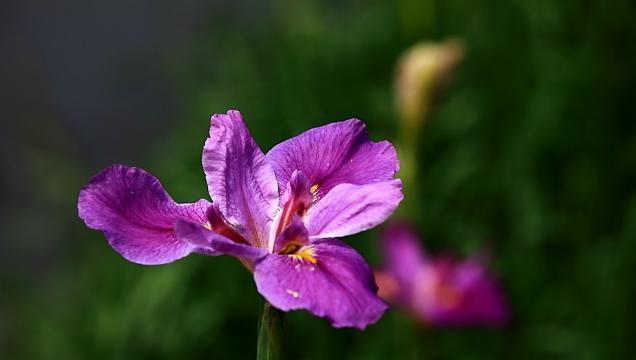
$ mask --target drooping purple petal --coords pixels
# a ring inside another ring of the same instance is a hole
[[[284,311],[299,309],[307,310],[317,316],[326,317],[334,327],[355,327],[362,329],[378,320],[387,308],[386,304],[376,295],[377,289],[370,268],[361,256],[353,249],[341,241],[334,239],[324,239],[311,242],[296,255],[271,254],[256,264],[254,274],[258,291],[274,306]]]
[[[191,204],[178,204],[173,201],[161,185],[158,179],[140,168],[113,165],[92,178],[88,184],[81,189],[78,202],[78,214],[90,228],[103,231],[110,245],[126,259],[135,263],[151,265],[168,263],[186,256],[194,250],[194,246],[175,237],[174,226],[177,219],[186,219],[201,224],[206,223],[206,211],[211,203],[203,199]]]
[[[178,220],[176,223],[176,233],[180,239],[189,243],[196,247],[196,251],[204,254],[213,256],[224,255],[229,255],[247,260],[255,260],[263,257],[268,254],[267,249],[252,246],[235,242],[199,224],[184,220]]]
[[[378,182],[364,185],[342,184],[335,187],[322,199],[311,207],[307,213],[306,221],[309,232],[311,238],[320,238],[341,237],[357,233],[371,228],[381,223],[391,215],[402,199],[401,182],[398,178],[388,181]]]
[[[357,119],[351,119],[345,121],[333,123],[312,129],[273,147],[266,155],[268,160],[272,164],[282,193],[295,170],[301,171],[309,180],[316,198],[320,199],[333,188],[341,183],[364,184],[390,180],[399,169],[399,164],[394,147],[388,141],[374,142],[369,140],[364,123]]]
[[[278,188],[275,176],[272,168],[248,131],[239,112],[231,110],[226,114],[214,114],[211,121],[210,136],[206,141],[203,152],[203,164],[209,191],[214,203],[218,205],[220,211],[223,215],[237,230],[244,238],[254,245],[265,247],[269,234],[270,226],[278,206]]]

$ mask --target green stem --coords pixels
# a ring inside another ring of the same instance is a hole
[[[257,348],[257,360],[276,360],[283,359],[282,345],[282,341],[284,333],[284,313],[265,301],[259,326]]]

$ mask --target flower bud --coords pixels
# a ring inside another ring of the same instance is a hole
[[[398,114],[403,127],[408,131],[419,129],[424,122],[429,111],[431,102],[441,86],[449,80],[456,66],[463,56],[464,46],[459,40],[451,39],[440,43],[428,42],[419,43],[406,50],[398,61],[395,82],[395,92]]]

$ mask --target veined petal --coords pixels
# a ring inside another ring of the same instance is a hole
[[[274,306],[284,311],[304,309],[317,316],[326,317],[334,327],[356,327],[363,330],[367,325],[377,322],[387,308],[386,304],[376,295],[377,290],[371,270],[363,258],[353,249],[341,241],[334,239],[322,239],[310,243],[301,251],[309,253],[303,256],[271,254],[256,264],[254,274],[258,291]]]
[[[90,228],[103,231],[110,245],[126,259],[133,262],[147,265],[168,263],[186,256],[194,250],[194,246],[175,237],[174,227],[175,221],[182,218],[201,224],[207,222],[206,211],[210,204],[206,199],[192,204],[176,204],[162,187],[158,179],[140,168],[113,165],[92,178],[88,184],[81,190],[78,202],[78,214]]]
[[[311,207],[307,213],[305,221],[311,238],[320,238],[341,237],[357,233],[371,228],[381,223],[391,215],[402,199],[401,183],[399,179],[390,180],[363,185],[341,184],[335,187],[322,199]]]
[[[240,234],[252,244],[261,247],[266,247],[271,223],[277,209],[279,200],[277,182],[271,166],[267,162],[263,153],[257,145],[246,127],[239,112],[231,110],[226,114],[216,114],[212,116],[210,132],[210,136],[206,141],[203,152],[203,165],[210,195],[222,214],[237,230]]]
[[[199,224],[184,220],[177,220],[176,225],[176,233],[180,239],[189,243],[196,247],[198,252],[208,255],[214,256],[223,255],[229,255],[247,260],[253,260],[261,258],[269,253],[265,249],[235,242]]]
[[[266,155],[268,160],[272,164],[282,193],[295,170],[301,171],[310,181],[312,190],[316,199],[320,199],[333,188],[341,183],[362,184],[390,180],[399,169],[399,161],[394,147],[388,141],[374,142],[369,140],[364,123],[356,118],[330,124],[312,129],[273,147]]]

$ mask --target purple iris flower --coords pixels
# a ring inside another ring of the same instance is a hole
[[[304,309],[320,317],[326,317],[334,327],[356,327],[362,329],[378,320],[388,307],[378,296],[372,271],[364,259],[352,248],[337,238],[367,230],[384,221],[395,209],[403,197],[400,180],[393,178],[400,167],[394,147],[387,141],[375,142],[369,141],[364,124],[356,118],[312,129],[277,145],[264,155],[251,136],[238,111],[212,115],[210,132],[203,149],[202,162],[212,203],[203,198],[195,203],[179,204],[174,202],[154,176],[139,168],[114,165],[95,176],[80,192],[78,205],[79,215],[90,228],[103,231],[110,245],[127,260],[146,265],[169,263],[193,253],[209,255],[230,255],[238,258],[253,274],[258,291],[275,307],[284,311]]]
[[[460,326],[475,325],[502,326],[508,321],[509,313],[502,287],[493,275],[489,274],[481,261],[476,258],[471,258],[461,261],[448,257],[431,257],[424,252],[418,237],[406,224],[392,224],[384,233],[382,245],[385,261],[383,271],[376,271],[376,280],[379,286],[379,295],[388,302],[404,307],[420,321],[433,326]]]

